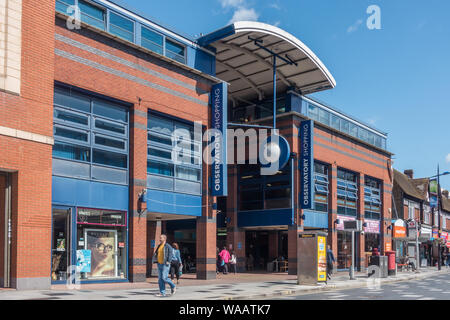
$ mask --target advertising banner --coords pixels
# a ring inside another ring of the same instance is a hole
[[[430,195],[429,200],[430,198],[430,208],[435,208],[435,210],[438,206],[438,199],[437,195]]]
[[[318,282],[323,282],[327,281],[327,271],[326,250],[326,237],[322,236],[318,236],[317,240],[318,242],[318,247],[317,245],[318,251]]]
[[[314,123],[311,119],[307,121],[302,121],[300,125],[300,157],[299,161],[300,179],[301,188],[300,189],[300,197],[299,201],[302,209],[313,209],[313,194],[314,192],[313,187],[314,165],[313,153],[314,135]]]
[[[437,195],[438,193],[438,185],[437,180],[430,180],[429,189],[430,189],[430,193],[435,194]]]
[[[339,222],[336,226],[336,230],[344,231],[344,221],[355,221],[356,219],[355,217],[343,216],[338,215],[337,218],[339,221]]]
[[[217,130],[211,141],[214,147],[214,150],[212,155],[214,160],[212,166],[212,175],[211,192],[212,196],[228,196],[227,171],[227,127],[228,123],[227,118],[227,83],[220,83],[212,86],[211,99],[211,110],[212,114],[211,119],[211,129]]]
[[[372,233],[379,234],[380,232],[380,221],[376,220],[365,220],[364,222],[366,223],[367,227],[364,227],[364,232],[368,233]]]
[[[91,251],[89,250],[77,250],[76,255],[77,253],[77,258],[76,262],[77,272],[84,273],[90,273],[91,271]]]
[[[91,269],[87,275],[90,278],[117,277],[117,262],[115,258],[117,249],[116,246],[116,231],[108,230],[101,230],[85,229],[86,246],[85,249],[91,252]]]

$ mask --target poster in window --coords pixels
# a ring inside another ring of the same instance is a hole
[[[117,268],[116,253],[117,249],[116,240],[116,231],[106,230],[97,230],[85,229],[86,249],[91,251],[91,270],[86,274],[90,278],[98,278],[107,277],[105,278],[117,277]]]
[[[77,263],[76,261],[77,272],[83,273],[87,273],[91,272],[91,251],[89,250],[77,250]]]
[[[66,239],[62,238],[64,239],[57,239],[57,247],[56,251],[61,252],[62,252],[66,251],[65,247],[66,249],[65,243]]]
[[[327,280],[327,271],[326,250],[326,237],[320,236],[317,238],[318,242],[318,280],[319,282],[323,282]]]

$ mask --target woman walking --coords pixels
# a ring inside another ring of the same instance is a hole
[[[174,275],[176,276],[177,280],[177,284],[179,283],[180,275],[182,268],[182,261],[181,259],[179,247],[177,243],[173,243],[173,257],[171,263],[171,273],[170,271],[171,276],[171,280],[174,280]]]

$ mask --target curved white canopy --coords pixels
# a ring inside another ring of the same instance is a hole
[[[198,39],[199,45],[215,47],[216,51],[216,76],[230,84],[229,95],[231,99],[250,101],[255,99],[259,100],[273,96],[273,63],[271,54],[257,46],[252,39],[262,40],[262,45],[284,57],[288,57],[298,65],[291,65],[279,59],[277,61],[277,91],[282,92],[291,87],[297,89],[303,94],[307,94],[336,87],[336,83],[332,75],[314,53],[301,41],[287,32],[277,27],[258,22],[241,21],[204,36]]]

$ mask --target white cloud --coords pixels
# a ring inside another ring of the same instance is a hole
[[[232,7],[236,8],[237,7],[241,6],[244,2],[244,0],[220,0],[220,2],[223,8]]]
[[[246,0],[218,0],[221,4],[222,8],[225,8],[224,12],[228,12],[229,8],[230,9],[234,10],[233,15],[229,23],[233,23],[239,21],[258,21],[259,15],[254,8],[250,8]]]
[[[450,152],[446,157],[446,162],[449,163],[450,163]]]
[[[259,14],[252,8],[248,9],[244,7],[239,7],[234,13],[232,18],[229,23],[233,23],[239,21],[257,21],[259,17]]]
[[[357,20],[354,24],[349,27],[348,26],[347,33],[352,33],[358,30],[361,25],[362,25],[363,21],[364,20],[360,19],[358,20]]]

